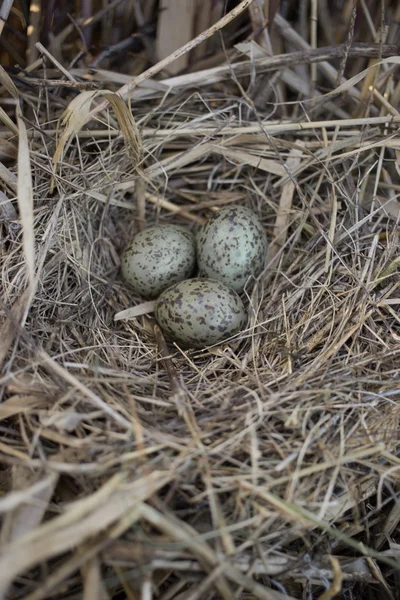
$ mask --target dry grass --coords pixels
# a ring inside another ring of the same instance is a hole
[[[380,12],[357,3],[362,27],[346,3],[338,3],[337,31],[323,3],[311,2],[311,13],[291,12],[293,27],[278,14],[273,29],[260,28],[260,3],[254,0],[249,18],[247,2],[237,3],[238,19],[222,11],[211,24],[203,13],[201,23],[226,32],[219,56],[209,38],[192,53],[186,72],[169,78],[170,59],[151,65],[151,38],[146,38],[136,66],[128,56],[125,72],[109,59],[94,73],[85,54],[73,62],[72,50],[107,31],[120,3],[95,15],[99,30],[85,28],[87,3],[82,1],[82,16],[50,38],[45,57],[29,40],[26,72],[16,69],[1,73],[2,95],[0,227],[1,241],[0,431],[1,497],[0,598],[50,599],[268,600],[396,598],[399,578],[399,362],[400,358],[399,277],[399,85],[395,22],[396,2],[387,3],[384,19],[393,26],[381,29]],[[119,255],[133,232],[155,222],[178,222],[194,230],[214,211],[230,202],[246,204],[258,212],[270,239],[268,267],[246,296],[249,312],[248,328],[227,344],[194,352],[167,345],[151,316],[136,310],[114,316],[142,302],[124,287],[119,275]],[[133,2],[137,23],[150,20],[145,3]],[[9,156],[19,136],[18,160]],[[115,92],[121,87],[128,105]],[[279,3],[269,3],[272,17]]]

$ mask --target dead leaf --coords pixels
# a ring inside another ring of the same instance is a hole
[[[1,540],[3,544],[12,542],[18,539],[36,527],[42,520],[58,479],[58,475],[54,473],[44,478],[42,473],[34,472],[30,469],[21,465],[17,465],[12,467],[12,492],[0,499],[0,511],[3,512],[7,511],[1,531]]]
[[[140,135],[131,111],[126,103],[119,94],[106,90],[91,90],[82,92],[72,100],[64,112],[61,117],[61,124],[65,129],[60,138],[55,152],[53,158],[53,173],[55,173],[56,168],[64,152],[68,147],[72,140],[73,136],[79,132],[87,121],[94,100],[100,96],[106,97],[108,101],[114,110],[116,116],[127,147],[135,167],[139,166],[143,153],[143,149]],[[54,190],[54,177],[51,183],[51,190]]]
[[[0,404],[0,421],[11,417],[12,416],[30,411],[31,409],[46,405],[48,401],[44,396],[26,395],[16,395],[9,398]]]

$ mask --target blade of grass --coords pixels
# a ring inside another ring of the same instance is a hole
[[[31,293],[34,293],[35,285],[35,250],[34,227],[33,202],[33,190],[31,168],[29,144],[25,123],[22,117],[21,109],[18,104],[16,112],[19,136],[18,157],[18,178],[17,187],[19,212],[23,231],[23,249],[29,285]]]

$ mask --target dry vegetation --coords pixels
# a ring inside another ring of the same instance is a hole
[[[3,3],[0,127],[0,236],[1,260],[0,407],[1,513],[0,599],[250,600],[398,598],[400,537],[399,453],[400,347],[399,242],[400,10],[398,1],[246,0],[239,2],[172,0],[89,1],[18,0]],[[195,229],[212,212],[225,203],[245,203],[259,213],[270,239],[269,264],[247,297],[250,317],[247,329],[226,345],[194,352],[167,345],[150,315],[115,321],[115,314],[139,303],[119,278],[119,255],[133,232],[155,222],[178,222]]]

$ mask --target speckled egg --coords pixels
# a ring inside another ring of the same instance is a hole
[[[177,283],[163,292],[157,301],[155,312],[157,320],[162,330],[168,337],[185,346],[199,348],[218,343],[235,334],[245,326],[247,318],[244,306],[238,294],[220,282],[213,280],[196,278]]]
[[[122,256],[121,267],[122,274],[126,282],[139,294],[146,298],[155,298],[167,288],[177,282],[191,277],[196,266],[196,256],[195,239],[191,232],[180,226],[174,225],[161,225],[150,227],[136,234]]]
[[[236,291],[241,292],[244,288],[249,276],[257,277],[264,268],[268,244],[265,231],[256,214],[248,208],[239,206],[230,206],[222,209],[203,226],[197,235],[197,245],[198,263],[201,277],[207,277],[221,281]]]

